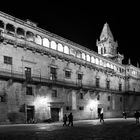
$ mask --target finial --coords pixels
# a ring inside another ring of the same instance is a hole
[[[128,63],[130,66],[131,62],[131,59],[129,58]]]
[[[139,63],[137,61],[137,68],[139,68]]]

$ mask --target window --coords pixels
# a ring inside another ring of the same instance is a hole
[[[110,81],[108,79],[106,82],[106,88],[109,89],[110,89]]]
[[[76,52],[76,57],[79,58],[81,58],[81,52],[79,51]]]
[[[57,71],[55,70],[58,70],[54,67],[50,67],[50,75],[51,75],[50,79],[52,80],[56,80],[57,76]]]
[[[79,110],[84,110],[84,107],[83,106],[79,106]]]
[[[15,27],[11,24],[7,24],[6,27],[7,33],[11,35],[15,35]]]
[[[78,73],[78,80],[82,80],[83,74]]]
[[[91,60],[90,61],[91,58],[88,54],[87,57],[87,61],[90,62]]]
[[[69,54],[69,50],[68,46],[64,46],[64,52],[65,54]]]
[[[120,97],[120,102],[122,102],[122,97]]]
[[[82,59],[85,60],[86,58],[86,57],[85,53],[82,53]]]
[[[7,64],[13,65],[12,64],[12,57],[6,56],[4,56],[4,63]]]
[[[92,55],[91,60],[92,61],[90,62],[95,63],[95,59]]]
[[[70,106],[66,106],[66,110],[69,111],[67,110],[72,110],[72,107]]]
[[[43,46],[49,48],[49,40],[47,38],[43,38]]]
[[[103,48],[101,48],[101,54],[103,54]]]
[[[76,52],[75,49],[71,48],[70,49],[70,53],[71,55],[76,56]]]
[[[0,102],[6,102],[6,99],[4,95],[0,95]]]
[[[25,77],[27,82],[31,81],[31,68],[27,67],[25,67]]]
[[[17,34],[17,36],[20,38],[25,38],[25,31],[21,28],[17,28],[17,32],[16,30]]]
[[[26,33],[26,37],[28,41],[34,41],[34,34],[32,32],[28,31]]]
[[[56,48],[57,46],[55,41],[51,41],[51,45],[50,45],[52,49],[56,50]]]
[[[96,87],[99,87],[99,78],[96,78]]]
[[[100,100],[100,95],[98,93],[97,98],[97,100]]]
[[[65,78],[71,78],[71,71],[67,71],[66,69],[65,74]]]
[[[99,63],[99,59],[97,57],[95,61],[98,66]]]
[[[27,86],[26,89],[26,95],[33,95],[32,87],[31,86]]]
[[[41,36],[37,35],[35,37],[35,43],[41,45],[42,45],[42,40]]]
[[[110,101],[111,97],[109,95],[108,97],[108,101]]]
[[[83,93],[80,93],[80,99],[83,99],[84,97]]]
[[[119,91],[122,91],[122,85],[123,84],[119,83]]]
[[[110,109],[109,105],[107,108],[108,112]]]
[[[63,48],[62,44],[58,43],[58,51],[63,52]]]
[[[57,90],[52,90],[52,97],[57,97]]]

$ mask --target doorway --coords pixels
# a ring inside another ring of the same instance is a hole
[[[27,121],[28,123],[32,123],[34,119],[34,106],[27,106]]]
[[[58,121],[59,121],[59,116],[60,108],[51,108],[51,118],[53,122]]]

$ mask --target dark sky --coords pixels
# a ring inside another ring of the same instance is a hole
[[[73,2],[69,3],[68,1],[64,2],[63,1],[55,2],[51,2],[46,0],[45,3],[33,1],[33,4],[30,0],[30,4],[24,1],[20,1],[18,5],[13,3],[11,4],[7,4],[7,1],[0,6],[0,10],[6,13],[21,19],[24,20],[29,19],[37,23],[39,27],[56,34],[77,43],[97,52],[96,41],[99,37],[104,24],[106,21],[109,25],[115,40],[117,40],[119,45],[118,50],[122,55],[123,53],[125,58],[123,62],[126,63],[128,62],[128,58],[131,58],[131,63],[136,66],[138,61],[140,64],[139,53],[140,53],[139,49],[140,45],[139,46],[140,34],[139,36],[140,30],[140,15],[139,8],[137,3],[119,3],[114,1],[110,2],[106,2],[102,3],[101,1],[98,3],[90,3],[87,1],[77,3]]]

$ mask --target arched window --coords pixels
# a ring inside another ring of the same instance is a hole
[[[87,61],[90,62],[91,60],[90,61],[91,58],[88,54],[87,57]]]
[[[105,61],[103,66],[106,67],[107,67],[107,63]]]
[[[85,60],[86,58],[86,57],[85,53],[82,53],[82,59]]]
[[[21,28],[17,28],[17,36],[20,38],[25,38],[25,31]]]
[[[40,35],[36,35],[35,38],[35,43],[41,45],[42,45],[42,39]]]
[[[92,55],[91,60],[92,61],[90,62],[95,63],[95,59]]]
[[[62,44],[58,43],[58,47],[57,45],[58,49],[58,51],[63,52],[63,48],[64,49]]]
[[[81,58],[81,52],[79,51],[76,52],[76,57],[79,58]]]
[[[99,60],[100,59],[96,58],[96,64],[99,64]]]
[[[34,41],[34,34],[32,32],[28,31],[26,33],[26,37],[28,41]]]
[[[49,40],[47,38],[43,38],[43,45],[44,47],[48,47],[49,49]]]
[[[103,66],[103,62],[104,61],[100,60],[100,65]]]
[[[51,45],[50,45],[52,49],[56,50],[56,46],[57,46],[55,41],[51,41]]]
[[[76,53],[75,49],[71,48],[70,49],[70,54],[74,56],[76,55]]]
[[[111,64],[110,68],[111,67],[112,70],[114,68],[112,64]]]
[[[0,29],[4,29],[4,22],[0,20]]]
[[[64,53],[69,54],[69,50],[68,46],[64,46]]]
[[[110,68],[110,64],[108,63],[107,62],[107,67]]]
[[[6,26],[6,30],[8,34],[13,35],[15,35],[15,27],[11,24],[8,23]]]
[[[114,70],[117,71],[117,68],[114,64]]]

